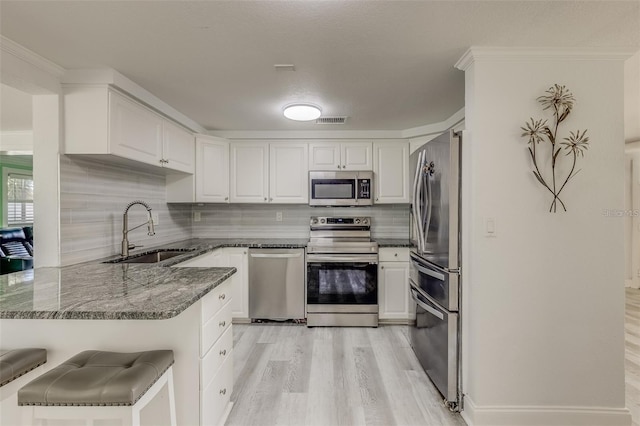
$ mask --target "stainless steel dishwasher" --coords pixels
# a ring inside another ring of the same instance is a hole
[[[254,319],[271,319],[275,320],[298,319],[304,318],[305,300],[304,296],[305,288],[305,272],[304,249],[249,249],[249,318]]]

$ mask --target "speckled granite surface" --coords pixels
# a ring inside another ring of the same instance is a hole
[[[309,240],[273,239],[190,239],[153,248],[186,250],[183,254],[155,264],[115,263],[100,263],[118,258],[115,257],[59,268],[41,268],[0,276],[0,318],[34,319],[168,319],[179,314],[236,272],[235,268],[173,268],[169,267],[222,247],[275,248],[305,248]],[[376,239],[380,247],[411,247],[409,240],[395,239]],[[151,249],[132,253],[132,257],[152,251]]]
[[[103,264],[96,262],[58,268],[41,268],[0,276],[0,318],[11,319],[116,319],[120,320],[153,319],[167,319],[176,316],[223,282],[235,272],[236,268],[169,268],[153,265],[131,264]]]
[[[376,242],[378,242],[379,247],[409,247],[409,248],[413,246],[409,239],[375,239]]]

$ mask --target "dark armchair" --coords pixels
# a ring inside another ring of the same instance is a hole
[[[33,268],[33,238],[32,227],[26,227],[22,228],[10,228],[0,229],[0,274],[5,274]]]

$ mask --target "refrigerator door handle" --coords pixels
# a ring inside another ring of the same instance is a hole
[[[413,289],[411,289],[412,297],[417,304],[419,306],[426,311],[430,313],[435,316],[441,320],[445,319],[444,318],[444,315],[440,312],[426,304],[420,300],[419,300],[417,292]]]
[[[419,272],[426,274],[441,281],[445,281],[445,275],[441,273],[425,268],[417,263],[415,262],[414,261],[414,265]]]

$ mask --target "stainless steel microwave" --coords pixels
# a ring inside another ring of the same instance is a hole
[[[372,194],[373,190],[373,171],[309,171],[309,182],[310,206],[371,206],[373,202]]]

